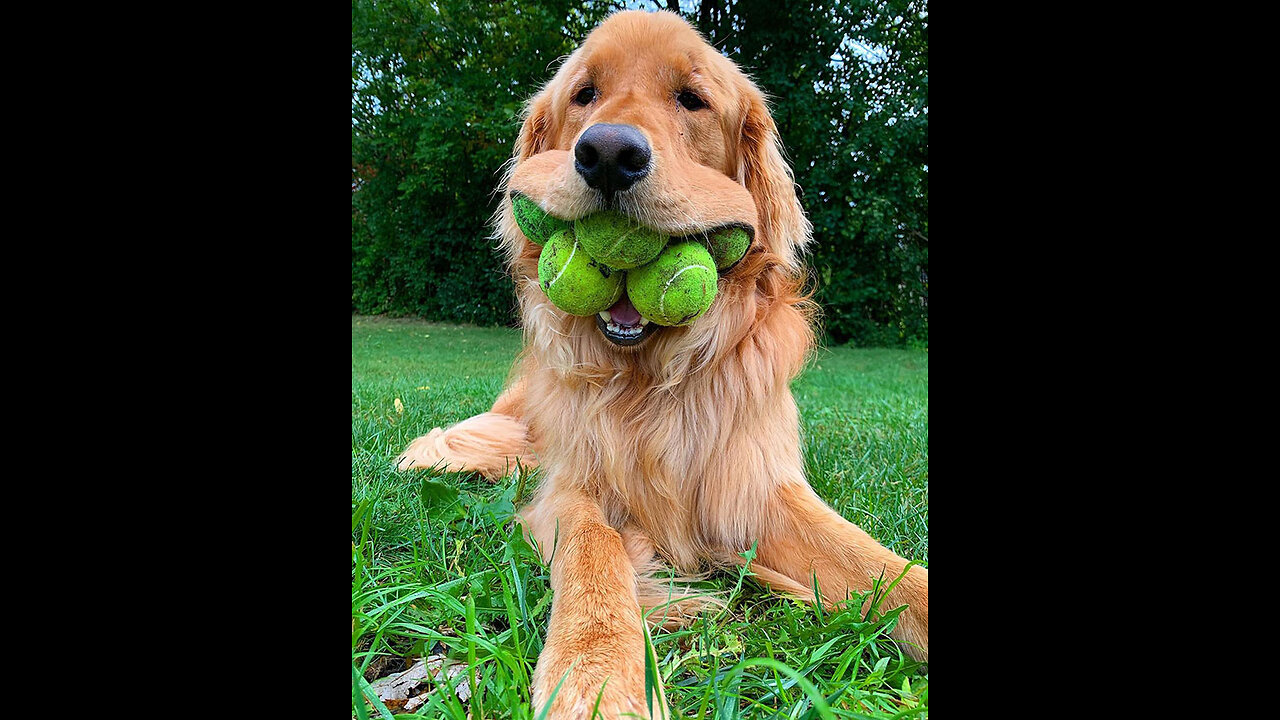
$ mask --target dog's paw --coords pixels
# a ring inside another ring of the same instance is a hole
[[[394,461],[395,468],[402,471],[411,470],[444,469],[445,464],[445,457],[442,452],[445,448],[443,441],[444,429],[436,427],[426,435],[416,438],[408,446]]]
[[[644,629],[633,600],[618,593],[609,599],[582,597],[579,604],[567,604],[558,596],[546,643],[539,657],[532,679],[532,700],[536,713],[549,710],[547,717],[559,720],[586,720],[594,717],[597,707],[602,718],[660,718],[668,714],[660,678],[654,687],[652,698],[646,698]]]
[[[643,663],[638,667],[627,667],[628,663],[619,662],[619,656],[607,656],[603,653],[588,652],[576,655],[576,663],[562,659],[544,661],[540,660],[533,679],[532,698],[534,706],[540,713],[548,702],[552,703],[546,717],[550,720],[588,720],[597,716],[610,720],[617,718],[639,719],[664,717],[666,713],[665,697],[655,692],[652,716],[645,698],[645,686],[643,680]]]
[[[444,428],[435,428],[429,433],[416,439],[396,458],[395,467],[400,470],[428,470],[476,473],[493,482],[505,477],[520,463],[526,468],[532,468],[538,463],[532,454],[527,427],[519,419],[489,411]]]

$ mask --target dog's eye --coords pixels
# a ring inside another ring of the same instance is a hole
[[[691,111],[695,111],[707,107],[706,103],[696,94],[691,91],[685,90],[680,93],[677,99],[682,106]]]
[[[579,105],[584,106],[589,104],[596,98],[596,89],[592,86],[587,86],[578,91],[574,98],[574,102]]]

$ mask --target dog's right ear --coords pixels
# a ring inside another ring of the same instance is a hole
[[[507,259],[507,264],[518,277],[537,277],[536,265],[540,250],[539,246],[527,241],[515,220],[509,192],[511,178],[519,164],[552,148],[554,131],[557,124],[552,100],[555,83],[554,78],[536,95],[527,102],[524,109],[524,120],[516,140],[512,158],[506,164],[500,188],[505,191],[506,202],[500,203],[493,219]]]
[[[552,102],[552,85],[549,84],[527,103],[525,110],[525,118],[517,139],[515,156],[518,162],[538,154],[550,148],[553,121]]]

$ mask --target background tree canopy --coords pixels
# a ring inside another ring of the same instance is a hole
[[[557,65],[607,13],[626,7],[677,10],[750,75],[768,96],[814,230],[815,244],[809,259],[826,342],[878,346],[928,346],[928,0],[816,0],[782,3],[771,0],[675,0],[622,3],[579,1],[352,0],[352,311],[363,314],[415,315],[434,320],[492,325],[516,322],[514,291],[496,250],[489,222],[500,198],[494,191],[518,133],[522,106],[554,73]]]

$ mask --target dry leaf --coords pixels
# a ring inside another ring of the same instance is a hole
[[[412,713],[426,703],[436,688],[429,676],[438,683],[448,686],[459,674],[463,674],[454,690],[458,700],[464,703],[468,701],[472,692],[466,672],[466,665],[450,660],[443,655],[434,655],[420,660],[406,671],[382,678],[370,685],[389,710],[394,705]]]
[[[398,414],[404,414],[404,407],[402,403],[400,398],[394,398],[394,405],[395,409]]]
[[[438,670],[444,659],[442,655],[419,661],[407,670],[379,679],[370,685],[384,703],[395,700],[403,701],[417,694],[419,685],[426,684],[430,687],[428,673]]]

